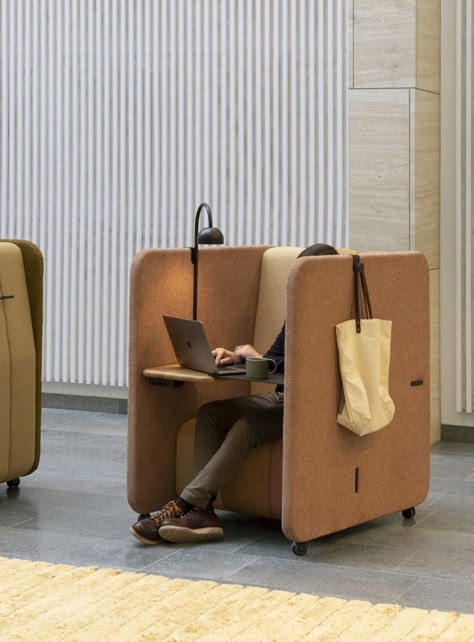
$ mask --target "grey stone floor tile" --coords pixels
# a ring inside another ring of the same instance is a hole
[[[248,566],[258,558],[254,556],[242,554],[238,552],[231,555],[213,550],[208,550],[203,546],[194,546],[186,549],[180,549],[157,562],[152,564],[144,569],[146,572],[183,577],[216,580],[225,580],[241,569]],[[162,544],[171,550],[177,545],[171,544]]]
[[[124,496],[114,496],[106,497],[101,494],[85,492],[76,488],[75,490],[55,489],[45,489],[34,486],[29,487],[23,486],[13,498],[10,494],[7,500],[0,495],[0,513],[4,506],[20,510],[26,505],[34,506],[36,513],[47,513],[51,511],[68,510],[71,506],[75,509],[86,510],[99,514],[107,514],[128,513],[131,517],[130,508]]]
[[[432,507],[432,504],[439,498],[446,493],[442,492],[438,492],[430,491],[427,496],[422,505],[425,508]]]
[[[52,471],[45,468],[40,468],[31,475],[22,479],[21,484],[21,489],[25,489],[32,486],[42,489],[46,492],[50,490],[67,490],[73,492],[79,488],[84,492],[90,493],[105,494],[109,493],[116,494],[115,489],[120,486],[124,487],[124,474],[104,476],[100,477],[92,475],[91,471],[81,471],[75,470],[68,473],[67,470],[59,471]]]
[[[72,434],[62,435],[49,444],[47,450],[43,449],[40,465],[46,466],[53,471],[72,471],[76,470],[92,472],[96,475],[109,475],[113,473],[117,475],[123,474],[124,466],[126,459],[123,447],[124,438],[119,437],[70,433]]]
[[[42,432],[50,430],[62,433],[69,432],[93,433],[116,435],[125,435],[127,428],[127,416],[117,414],[69,410],[42,408]]]
[[[200,546],[209,551],[217,551],[215,552],[230,554],[238,552],[245,552],[248,545],[259,540],[250,536],[246,536],[244,529],[241,535],[230,536],[226,530],[224,530],[225,535],[224,539],[200,544]]]
[[[126,501],[127,493],[127,489],[126,482],[122,480],[112,480],[111,478],[110,482],[112,483],[102,490],[98,490],[98,494],[109,497],[118,497],[122,498]],[[128,509],[134,513],[130,507]]]
[[[397,601],[403,606],[409,606],[426,609],[449,610],[453,610],[472,614],[474,611],[474,585],[462,582],[450,581],[444,579],[422,578],[417,580],[415,584],[408,586],[404,592],[400,595]]]
[[[418,528],[400,532],[394,536],[393,532],[366,530],[365,535],[362,531],[357,535],[349,538],[339,539],[336,534],[327,538],[331,542],[340,543],[348,547],[352,545],[369,546],[379,551],[385,551],[394,558],[398,557],[408,559],[413,555],[417,555],[421,551],[448,548],[454,544],[460,551],[471,552],[474,540],[474,533],[464,533],[458,532],[454,534],[449,529],[443,530],[436,530],[428,528]],[[443,565],[445,561],[441,560],[439,564]]]
[[[272,588],[283,588],[290,591],[297,591],[321,595],[329,595],[351,599],[365,599],[371,601],[394,602],[403,591],[416,582],[418,578],[407,575],[353,568],[342,566],[328,565],[309,561],[304,558],[295,558],[291,561],[274,558],[261,558],[231,575],[227,579],[240,583],[257,585]]]
[[[36,517],[38,513],[38,510],[34,502],[27,499],[20,502],[11,500],[11,493],[8,493],[8,495],[0,496],[0,526],[15,526],[23,522]]]
[[[389,572],[396,569],[412,555],[412,549],[387,545],[379,546],[357,543],[330,541],[321,542],[316,540],[309,543],[305,560],[330,565],[343,566],[349,568],[360,568],[368,570],[379,570]],[[291,543],[287,540],[276,543],[269,538],[261,538],[243,548],[240,552],[253,555],[257,555],[263,558],[270,557],[276,557],[294,561],[294,554],[291,549]]]
[[[167,557],[176,551],[168,546],[163,544],[152,546],[145,546],[131,536],[123,539],[104,539],[100,540],[89,538],[87,542],[82,542],[71,550],[68,555],[69,563],[76,565],[92,564],[101,567],[111,567],[125,570],[142,571],[158,561]]]
[[[442,478],[453,480],[466,480],[474,474],[474,457],[469,455],[456,454],[456,455],[436,455],[432,455],[431,464],[431,477]]]
[[[57,563],[74,563],[71,559],[72,552],[77,548],[82,546],[86,548],[92,545],[94,538],[85,537],[76,533],[55,533],[53,537],[49,532],[39,530],[35,531],[4,527],[0,527],[0,556],[34,560],[39,560]],[[87,560],[87,565],[93,563]]]
[[[468,493],[455,493],[447,492],[436,499],[431,506],[431,508],[437,511],[446,511],[459,512],[465,514],[472,514],[474,511],[474,494]],[[462,482],[457,483],[464,486],[471,483],[464,481]]]
[[[474,539],[473,537],[470,548],[465,547],[461,549],[459,546],[446,543],[443,545],[437,545],[434,541],[430,548],[422,548],[401,563],[397,569],[398,572],[411,574],[423,577],[442,578],[470,583],[474,583]]]
[[[450,488],[453,484],[460,483],[464,483],[464,480],[454,480],[448,479],[441,477],[436,477],[431,475],[430,483],[429,494],[438,493],[442,494],[448,492]]]
[[[390,515],[362,524],[319,538],[318,542],[342,542],[355,544],[372,545],[381,547],[385,546],[407,550],[416,550],[420,536],[417,530],[417,526],[421,518],[419,518],[419,510],[414,518],[407,520],[396,515]],[[424,513],[425,517],[431,514],[432,511]]]
[[[171,554],[176,551],[161,545],[155,546],[143,546],[129,534],[120,539],[101,539],[95,536],[89,536],[75,532],[56,532],[52,534],[43,530],[32,530],[0,527],[0,556],[45,561],[53,563],[64,563],[81,566],[89,565],[116,568],[139,571],[160,559]]]
[[[130,523],[128,516],[122,515],[108,514],[105,518],[99,519],[100,516],[91,513],[85,510],[81,510],[69,507],[68,509],[54,511],[48,514],[42,513],[35,517],[18,524],[15,528],[19,529],[34,530],[48,532],[53,536],[57,533],[68,534],[76,534],[94,537],[116,539],[123,539],[124,535],[128,530]]]
[[[432,445],[431,451],[436,454],[439,453],[446,453],[461,454],[465,455],[469,454],[474,455],[474,443],[466,443],[447,441],[440,441]]]
[[[452,510],[434,512],[418,524],[417,528],[421,530],[426,528],[432,531],[442,531],[449,532],[452,537],[459,533],[464,533],[470,535],[474,533],[474,515],[460,512],[454,509]]]
[[[271,533],[257,538],[240,549],[239,552],[264,558],[272,557],[276,558],[293,560],[295,556],[291,549],[292,542],[286,538],[282,532],[278,533]],[[310,541],[307,545],[308,549],[306,559],[311,559],[311,552],[315,543]]]
[[[194,545],[163,544],[151,547],[142,545],[127,530],[137,517],[126,500],[126,416],[107,413],[45,409],[43,413],[42,452],[38,470],[23,479],[19,490],[7,491],[5,485],[0,485],[0,556],[85,565],[105,566],[172,576],[210,579],[327,595],[383,601],[402,601],[406,605],[474,611],[472,570],[474,553],[474,444],[441,443],[433,447],[430,494],[420,506],[414,519],[406,520],[399,514],[391,515],[309,542],[307,555],[301,558],[294,555],[278,521],[219,511],[225,534],[225,540]]]
[[[269,535],[281,540],[287,541],[282,532],[280,521],[254,517],[241,514],[218,510],[217,513],[219,516],[223,527],[225,536],[224,539],[209,542],[202,544],[208,550],[213,550],[230,553],[235,552],[241,552],[249,544]]]

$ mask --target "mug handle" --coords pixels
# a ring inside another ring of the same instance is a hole
[[[269,368],[268,370],[268,374],[272,374],[276,372],[277,368],[277,364],[276,361],[271,358],[266,357],[267,361],[272,363],[273,365],[272,369]]]

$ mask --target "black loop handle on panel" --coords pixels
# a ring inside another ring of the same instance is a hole
[[[359,255],[353,255],[354,295],[355,316],[356,330],[357,334],[361,332],[360,314],[359,291],[359,277],[361,282],[362,295],[365,311],[366,319],[372,319],[372,312],[363,263],[361,263]]]

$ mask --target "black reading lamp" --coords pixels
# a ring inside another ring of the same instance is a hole
[[[224,238],[222,232],[217,228],[213,227],[211,210],[207,203],[201,203],[196,211],[195,220],[194,247],[191,247],[191,260],[194,266],[193,297],[193,319],[197,320],[197,300],[198,278],[198,248],[199,244],[211,245],[224,244]],[[207,210],[208,220],[208,227],[204,227],[198,232],[200,214],[203,209]]]

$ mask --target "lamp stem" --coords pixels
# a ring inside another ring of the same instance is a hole
[[[196,212],[195,219],[194,242],[194,246],[191,250],[191,260],[194,266],[193,285],[193,320],[197,320],[197,303],[198,281],[198,240],[199,220],[202,209],[206,209],[209,221],[208,226],[212,228],[212,216],[210,208],[207,203],[201,203]]]
[[[195,245],[193,255],[193,315],[192,317],[194,321],[197,319],[197,304],[198,282],[198,256],[197,243],[195,238]]]

